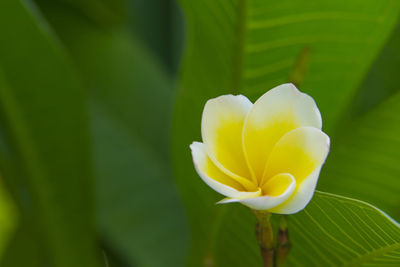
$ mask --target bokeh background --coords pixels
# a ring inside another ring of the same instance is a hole
[[[292,82],[315,99],[322,113],[325,131],[332,137],[332,150],[320,178],[318,189],[371,203],[395,219],[400,219],[400,25],[398,21],[400,2],[396,0],[275,1],[263,0],[137,0],[0,0],[0,266],[86,266],[147,266],[261,266],[253,230],[254,219],[247,209],[238,205],[215,206],[221,197],[205,185],[195,173],[188,145],[193,141],[200,141],[200,122],[202,109],[207,99],[223,94],[244,94],[254,101],[268,90],[282,83]],[[293,249],[292,265],[322,266],[326,257],[335,265],[352,258],[342,251],[334,255],[335,247],[319,251],[321,259],[307,257],[308,252]],[[322,229],[307,246],[312,250],[329,243],[330,228]],[[296,231],[306,220],[301,213],[294,221],[293,239],[302,237]],[[314,222],[327,214],[312,206],[309,211]],[[394,244],[400,244],[400,230],[391,228]],[[355,210],[346,210],[346,217],[358,216]],[[318,234],[328,236],[319,240]]]

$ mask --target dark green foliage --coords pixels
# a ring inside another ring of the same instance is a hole
[[[215,205],[222,197],[205,185],[194,170],[189,148],[191,142],[200,140],[200,118],[205,102],[210,98],[225,94],[244,94],[253,101],[273,87],[285,82],[292,82],[315,99],[322,113],[325,131],[332,137],[332,149],[317,188],[329,193],[318,192],[304,211],[288,217],[292,247],[288,266],[395,265],[399,263],[400,235],[399,225],[384,213],[364,201],[377,206],[395,219],[400,219],[399,176],[400,144],[399,52],[399,20],[400,2],[396,0],[275,1],[265,0],[182,0],[178,3],[171,0],[116,0],[0,0],[0,176],[12,200],[7,195],[0,197],[0,226],[0,265],[8,267],[33,266],[59,267],[84,266],[136,267],[201,266],[262,266],[254,231],[255,219],[248,208],[237,204]]]

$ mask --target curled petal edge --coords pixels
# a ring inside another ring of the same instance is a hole
[[[273,208],[278,206],[290,198],[296,187],[296,181],[294,177],[289,174],[285,174],[291,177],[292,181],[286,189],[281,195],[277,196],[264,196],[256,195],[252,196],[250,195],[246,197],[236,198],[227,198],[217,203],[226,203],[239,202],[248,207],[255,210],[269,210]]]

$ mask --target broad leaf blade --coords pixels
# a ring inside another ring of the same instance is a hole
[[[149,0],[145,1],[139,0],[131,0],[128,5],[129,11],[129,21],[130,27],[135,34],[136,38],[140,39],[150,49],[157,55],[167,68],[170,73],[176,74],[178,67],[182,50],[183,38],[183,19],[176,0]]]
[[[42,6],[50,4],[54,5],[63,6],[65,9],[74,10],[74,12],[78,13],[88,18],[96,24],[106,28],[111,28],[115,26],[123,23],[126,17],[126,13],[125,11],[126,5],[125,1],[121,0],[36,0],[39,6]]]
[[[98,266],[97,252],[95,245],[95,234],[90,162],[89,137],[85,92],[70,65],[66,56],[33,3],[29,1],[12,1],[6,0],[0,2],[0,79],[1,127],[4,144],[1,151],[1,165],[5,180],[10,187],[18,205],[23,223],[29,221],[28,226],[33,228],[36,246],[47,254],[48,264],[56,266]],[[21,257],[27,267],[31,259]]]
[[[48,6],[43,8],[67,47],[80,71],[89,90],[93,143],[96,185],[96,197],[98,208],[98,219],[106,244],[134,266],[183,266],[187,240],[187,228],[182,208],[171,176],[169,148],[172,83],[159,62],[139,43],[129,33],[124,27],[105,31],[95,26],[75,13],[66,12],[57,6]],[[63,21],[70,21],[67,26]]]
[[[4,253],[6,246],[11,239],[11,237],[16,227],[17,215],[15,204],[12,200],[10,195],[6,190],[2,177],[0,175],[0,262]]]
[[[400,67],[400,58],[397,53],[400,42],[400,24],[399,24],[366,78],[357,95],[343,118],[343,122],[337,127],[336,134],[333,140],[332,150],[320,179],[319,185],[321,189],[367,201],[381,208],[396,219],[400,218],[399,208],[400,204],[398,177],[400,173],[397,160],[400,156],[398,152],[400,144],[396,136],[400,135],[400,131],[398,127],[399,122],[400,100],[397,71]]]
[[[371,264],[380,265],[398,264],[400,260],[399,254],[400,250],[400,228],[398,223],[394,221],[381,211],[373,206],[364,202],[327,193],[317,192],[313,200],[304,212],[298,214],[288,219],[291,220],[293,247],[292,253],[288,264],[298,262],[311,266],[317,266],[322,264],[356,266]],[[303,259],[302,257],[309,257],[314,255],[313,259]],[[307,255],[304,255],[304,248],[307,247]],[[294,244],[298,244],[296,248]]]
[[[211,254],[209,244],[214,232],[215,218],[218,212],[212,203],[218,199],[216,194],[200,180],[193,168],[188,146],[192,141],[200,141],[200,127],[201,113],[206,101],[210,98],[229,93],[237,94],[242,93],[254,100],[274,86],[290,81],[297,83],[301,90],[313,95],[320,108],[324,119],[324,129],[331,132],[339,116],[343,112],[371,63],[386,40],[397,19],[400,3],[396,1],[326,1],[322,3],[318,1],[201,1],[181,0],[188,26],[188,43],[182,71],[182,81],[176,104],[173,134],[173,155],[176,178],[186,203],[194,238],[191,251],[190,264],[201,264],[208,259]]]
[[[367,201],[381,208],[395,218],[400,218],[400,185],[399,181],[400,167],[398,163],[400,156],[400,94],[398,93],[373,109],[361,116],[353,119],[343,124],[338,129],[338,133],[332,144],[332,150],[320,179],[319,188],[325,190],[343,195],[348,196]]]
[[[400,3],[394,0],[378,1],[325,1],[322,5],[320,1],[262,1],[199,1],[181,0],[188,22],[189,46],[187,50],[183,72],[183,84],[189,90],[200,90],[212,96],[226,92],[235,93],[243,93],[254,100],[267,90],[277,85],[291,80],[299,85],[302,90],[312,95],[316,100],[323,114],[326,128],[330,130],[349,101],[373,60],[386,40],[398,17]]]
[[[13,235],[12,239],[9,242],[5,252],[1,259],[1,266],[8,267],[30,266],[31,267],[41,267],[49,260],[47,256],[43,252],[42,248],[38,244],[36,234],[29,223],[23,225],[20,224]],[[21,257],[21,253],[25,254]]]
[[[397,74],[400,67],[400,54],[398,53],[400,44],[400,20],[385,46],[377,59],[366,76],[354,99],[349,104],[348,110],[353,116],[364,113],[378,105],[391,96],[400,91],[398,84],[399,79]],[[353,119],[347,112],[344,114],[344,120]]]
[[[297,214],[288,216],[290,241],[292,246],[288,259],[287,266],[362,266],[372,264],[382,266],[398,264],[400,260],[399,256],[400,248],[400,226],[381,211],[364,202],[335,195],[316,191],[314,198],[306,208]],[[215,248],[215,266],[262,266],[258,247],[254,233],[255,218],[248,208],[237,205],[226,209],[215,238],[217,244]]]

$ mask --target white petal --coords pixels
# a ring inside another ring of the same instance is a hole
[[[296,187],[296,181],[292,175],[286,173],[284,174],[280,174],[276,175],[275,179],[279,180],[284,179],[290,179],[291,182],[287,184],[287,186],[285,190],[279,195],[275,196],[268,196],[270,195],[253,198],[247,198],[243,200],[240,200],[241,203],[253,209],[258,210],[269,210],[281,204],[290,198]]]
[[[291,197],[285,202],[278,206],[270,210],[271,212],[281,214],[291,214],[296,213],[304,209],[313,197],[321,168],[317,168],[306,178],[304,180],[295,190]]]
[[[216,203],[219,204],[223,204],[228,203],[237,202],[244,199],[248,198],[252,198],[260,196],[262,192],[260,187],[257,191],[253,192],[240,192],[237,196],[233,198],[229,198],[229,197],[222,200]]]
[[[242,196],[239,198],[226,198],[217,203],[224,203],[239,202],[253,209],[258,210],[268,210],[275,207],[279,205],[285,201],[290,197],[294,190],[296,186],[296,181],[292,175],[287,173],[281,173],[272,178],[270,181],[263,186],[263,190],[271,186],[279,185],[279,190],[279,194],[274,194],[278,192],[277,190],[269,190],[273,195],[262,196],[258,196],[261,194],[247,195]],[[282,188],[283,184],[286,187]]]
[[[241,184],[231,177],[222,172],[210,159],[206,153],[206,149],[203,143],[193,142],[190,146],[192,153],[193,160],[195,168],[197,172],[204,182],[217,192],[223,195],[230,197],[239,197],[243,195],[245,188]]]
[[[273,212],[286,214],[298,212],[304,208],[311,199],[315,189],[320,170],[329,152],[330,141],[328,136],[319,129],[311,127],[300,127],[288,133],[282,137],[273,149],[267,164],[264,180],[265,182],[270,177],[283,172],[292,174],[296,180],[297,185],[292,197],[280,206],[273,210]]]
[[[225,95],[210,100],[206,103],[202,117],[202,137],[210,158],[223,172],[233,177],[242,177],[251,180],[251,175],[245,159],[242,143],[243,124],[248,112],[253,105],[245,96],[239,95],[235,96],[231,95]],[[257,188],[246,188],[249,190],[253,190]]]
[[[292,84],[283,84],[270,90],[257,100],[249,112],[244,125],[243,140],[244,148],[251,170],[255,176],[261,178],[264,172],[266,162],[274,146],[284,134],[296,128],[304,126],[310,126],[321,129],[322,121],[320,113],[313,99],[309,96],[301,92]]]

